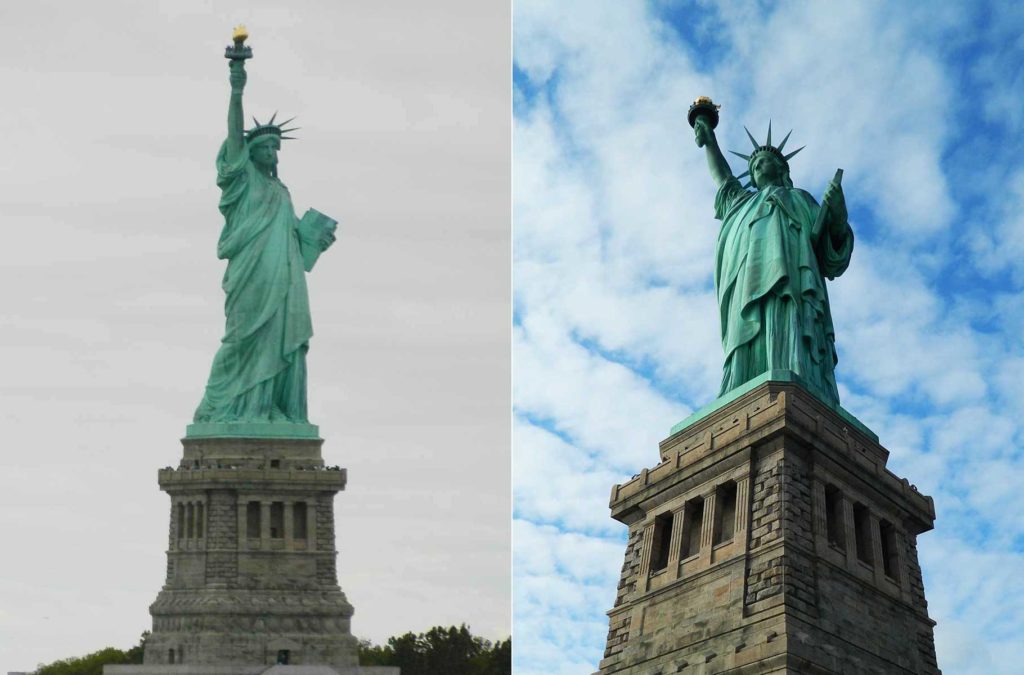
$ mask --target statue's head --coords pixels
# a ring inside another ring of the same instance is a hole
[[[748,173],[751,178],[751,185],[759,189],[766,186],[775,185],[789,187],[793,187],[790,175],[788,162],[779,154],[770,151],[776,149],[772,149],[757,152],[751,155],[748,165]]]
[[[276,113],[267,124],[261,124],[254,118],[255,126],[246,132],[246,140],[249,151],[250,158],[259,169],[276,176],[277,154],[280,149],[282,140],[293,138],[283,134],[296,130],[281,128],[291,120],[278,125],[274,123]]]
[[[276,174],[276,168],[278,161],[277,154],[281,145],[280,137],[268,134],[252,140],[248,142],[250,158],[257,167],[263,171]]]
[[[788,133],[778,147],[772,146],[771,123],[769,123],[767,138],[764,144],[759,144],[745,127],[744,128],[753,146],[753,152],[748,155],[733,151],[729,151],[748,161],[747,171],[739,175],[738,179],[748,175],[752,178],[749,184],[758,189],[770,185],[778,185],[793,188],[789,173],[788,160],[801,151],[803,147],[784,155],[782,151],[792,132]]]

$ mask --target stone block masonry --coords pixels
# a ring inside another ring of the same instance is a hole
[[[290,666],[325,666],[344,673],[358,667],[358,642],[349,629],[353,610],[337,583],[333,498],[346,484],[345,470],[324,468],[320,439],[185,438],[183,456],[177,467],[159,470],[159,485],[170,497],[170,520],[166,583],[150,609],[153,620],[152,632],[146,644],[143,668],[163,667],[182,675],[216,668],[270,667],[284,659]]]
[[[613,488],[610,504],[613,517],[629,527],[624,562],[612,610],[600,675],[647,675],[731,673],[748,675],[766,673],[939,674],[916,549],[916,537],[932,528],[935,516],[932,500],[885,468],[888,453],[866,427],[821,402],[795,382],[767,381],[692,420],[660,444],[660,464]]]

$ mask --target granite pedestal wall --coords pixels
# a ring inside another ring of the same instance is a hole
[[[184,454],[178,466],[159,470],[159,485],[171,497],[166,582],[149,611],[154,619],[141,666],[106,667],[106,675],[206,673],[210,675],[250,674],[283,664],[297,673],[316,666],[340,673],[398,675],[398,668],[358,668],[358,641],[349,631],[353,610],[337,582],[333,498],[346,484],[346,470],[323,465],[320,438],[184,438]]]
[[[628,544],[599,674],[650,675],[725,673],[831,673],[856,674],[939,673],[916,548],[916,536],[932,528],[935,515],[932,500],[884,468],[888,454],[872,432],[847,414],[824,405],[791,377],[779,382],[767,376],[679,425],[660,446],[661,463],[612,490],[611,516],[629,526]]]

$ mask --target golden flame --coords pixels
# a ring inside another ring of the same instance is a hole
[[[244,25],[238,25],[234,30],[232,36],[232,40],[236,42],[244,42],[249,36],[248,32]]]
[[[707,96],[699,96],[694,100],[694,105],[707,104],[713,105],[712,99]]]

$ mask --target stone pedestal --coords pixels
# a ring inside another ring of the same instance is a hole
[[[178,674],[249,675],[275,667],[283,672],[319,672],[398,674],[398,668],[358,668],[358,641],[349,630],[353,610],[337,583],[333,498],[346,484],[346,470],[324,466],[319,438],[186,437],[180,466],[159,470],[159,486],[171,499],[166,583],[149,609],[153,619],[152,633],[146,642],[143,666],[106,667],[106,675]]]
[[[611,516],[630,527],[625,559],[613,610],[609,610],[609,633],[599,675],[818,673],[870,674],[939,673],[916,548],[916,536],[933,528],[933,501],[885,468],[888,453],[869,430],[844,411],[828,407],[787,374],[771,373],[692,416],[660,444],[661,463],[611,491]]]

